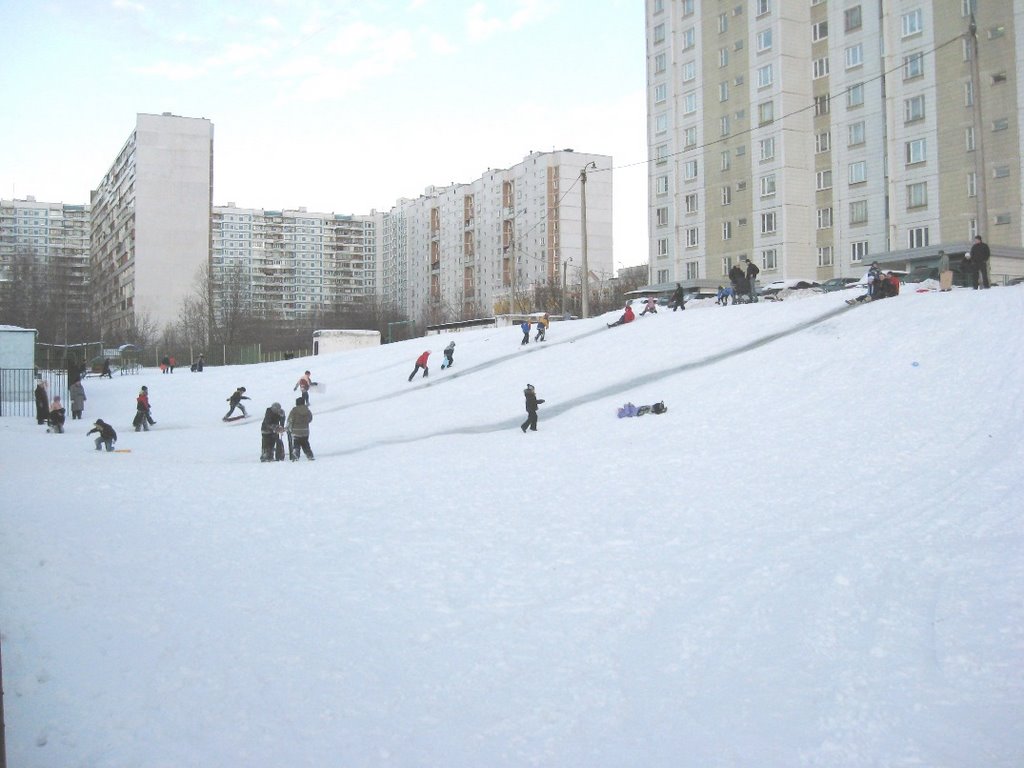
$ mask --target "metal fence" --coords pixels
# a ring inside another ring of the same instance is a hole
[[[47,384],[48,397],[52,401],[54,395],[59,394],[63,403],[68,403],[67,374],[66,370],[0,369],[0,417],[11,416],[24,416],[33,418],[36,416],[35,391],[37,380],[42,378]]]

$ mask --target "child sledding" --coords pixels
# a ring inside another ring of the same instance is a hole
[[[660,415],[666,412],[667,408],[662,400],[651,405],[636,406],[632,403],[628,402],[618,409],[618,418],[626,418],[637,417],[651,413]]]

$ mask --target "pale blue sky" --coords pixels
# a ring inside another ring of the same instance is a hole
[[[357,213],[389,209],[398,197],[416,197],[429,185],[473,181],[489,168],[513,166],[531,151],[566,148],[614,156],[616,267],[646,261],[645,73],[644,8],[640,0],[516,0],[477,2],[458,0],[201,2],[192,0],[0,0],[0,105],[0,196],[85,203],[131,132],[138,111],[210,118],[215,125],[215,204]]]

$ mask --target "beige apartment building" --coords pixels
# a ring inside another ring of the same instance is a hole
[[[181,117],[165,113],[161,115],[138,114],[136,126],[97,188],[91,192],[91,272],[94,315],[104,338],[115,338],[141,319],[151,321],[160,330],[177,319],[184,299],[193,293],[198,272],[209,263],[211,242],[210,229],[213,181],[213,125],[208,119]]]
[[[906,267],[933,262],[940,248],[954,255],[968,249],[973,236],[980,233],[993,249],[992,274],[996,281],[1024,273],[1022,175],[1024,100],[1020,36],[1024,15],[1022,0],[646,0],[648,97],[650,282],[708,288],[724,282],[730,266],[747,257],[761,268],[760,283],[783,278],[823,280],[836,276],[860,276],[873,260]]]

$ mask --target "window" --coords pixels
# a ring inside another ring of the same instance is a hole
[[[689,50],[695,46],[695,28],[691,26],[683,31],[681,35],[682,50]]]
[[[768,137],[759,141],[759,157],[760,161],[765,161],[772,160],[775,156],[775,137]]]
[[[668,175],[661,175],[656,178],[656,194],[663,195],[668,193]]]
[[[848,146],[857,146],[865,143],[865,121],[858,121],[858,122],[850,124],[848,128]]]
[[[815,116],[822,116],[830,112],[830,94],[819,95],[814,97],[814,112]]]
[[[695,4],[694,0],[682,0],[682,16],[689,16],[694,14],[694,8]]]
[[[993,218],[993,223],[996,225],[1007,225],[1011,223],[1011,214],[1007,213],[1002,213],[1000,214],[996,214]]]
[[[722,223],[722,240],[725,241],[731,239],[732,235],[732,221],[726,221]]]
[[[691,181],[696,179],[698,174],[698,167],[697,160],[688,160],[683,165],[683,176],[684,180]]]
[[[694,114],[697,110],[697,95],[696,91],[691,91],[683,95],[683,112],[685,115]]]
[[[857,5],[844,11],[844,29],[847,33],[861,28],[862,22],[861,6]]]
[[[863,224],[868,221],[868,204],[866,200],[854,201],[849,204],[849,223],[852,225]]]
[[[728,257],[722,257],[721,261],[722,267],[721,276],[727,276],[732,266],[732,257],[726,256]]]
[[[995,132],[1007,130],[1009,126],[1007,118],[1000,118],[993,121],[992,126],[992,131]]]
[[[684,148],[692,148],[696,146],[697,142],[697,126],[689,126],[684,129],[683,135],[684,141]]]
[[[667,67],[667,58],[665,53],[660,53],[655,56],[654,63],[654,70],[656,74],[661,74],[665,72]]]
[[[908,233],[908,248],[922,248],[929,246],[929,227],[916,227],[910,229]]]
[[[903,57],[903,79],[907,80],[923,76],[924,70],[923,53],[915,53],[910,55]]]
[[[719,51],[719,67],[726,67],[729,62],[729,52],[727,48],[720,48]]]
[[[760,214],[760,230],[761,234],[774,234],[777,230],[777,213],[773,211]]]
[[[758,104],[758,113],[759,125],[764,125],[773,122],[774,118],[774,109],[772,100]]]
[[[961,0],[961,16],[966,18],[976,11],[976,0]]]
[[[658,104],[665,102],[667,98],[667,88],[666,84],[662,83],[654,86],[654,101]]]
[[[968,240],[972,240],[978,233],[978,226],[976,218],[970,218],[968,225]]]
[[[665,27],[664,23],[655,26],[653,32],[654,44],[661,44],[665,42]]]
[[[965,128],[965,145],[967,151],[975,151],[975,137],[974,130],[973,126]]]
[[[1008,165],[1002,165],[993,167],[993,178],[999,179],[1000,178],[1008,178],[1010,174],[1010,169]]]
[[[664,0],[654,0],[653,11],[654,14],[662,13],[664,10]]]
[[[727,81],[724,81],[719,84],[719,101],[722,102],[727,101],[729,97],[729,85]]]
[[[906,142],[905,147],[906,164],[908,165],[925,162],[926,158],[926,139],[922,138]]]
[[[756,40],[756,49],[758,53],[770,50],[773,44],[772,29],[766,29],[757,33]]]
[[[818,154],[830,151],[830,131],[825,131],[815,135],[815,152]]]
[[[699,227],[688,227],[685,231],[685,243],[687,248],[697,247],[699,244]]]
[[[661,113],[656,116],[655,121],[655,127],[656,133],[660,134],[665,133],[668,129],[668,117],[666,113]]]
[[[975,172],[969,172],[967,175],[967,197],[977,197],[977,176]]]
[[[866,182],[866,161],[857,161],[849,164],[848,169],[849,183],[850,185]]]
[[[821,21],[812,25],[812,42],[817,42],[826,39],[828,36],[828,21]]]
[[[728,31],[728,14],[723,13],[718,15],[717,22],[718,33],[722,34]]]
[[[656,209],[656,225],[659,227],[664,227],[668,225],[669,221],[669,209],[667,206],[663,206]]]
[[[833,209],[830,207],[817,209],[817,229],[827,229],[832,227],[833,223]]]
[[[684,62],[681,68],[681,72],[682,82],[689,82],[696,79],[696,64],[695,60],[689,60]]]
[[[863,63],[863,45],[858,43],[858,44],[845,48],[845,65],[846,69],[850,69],[861,66]]]
[[[907,208],[910,209],[927,207],[928,202],[927,197],[927,182],[918,182],[906,185],[907,203]]]
[[[776,194],[776,178],[775,174],[768,174],[768,175],[761,177],[759,182],[760,190],[760,194],[761,198],[772,197]]]
[[[829,61],[828,57],[820,57],[822,58],[815,59],[812,64],[812,79],[816,79],[827,76],[829,73]]]
[[[776,249],[772,248],[770,249],[766,249],[762,251],[762,269],[766,271],[772,271],[777,269],[777,253]]]
[[[858,83],[849,87],[846,92],[848,108],[855,108],[864,105],[864,83]]]
[[[656,164],[666,164],[669,153],[667,142],[656,146]]]
[[[769,64],[757,69],[756,74],[757,87],[762,88],[770,86],[773,82],[773,66]]]
[[[993,85],[1003,84],[1007,82],[1007,76],[1005,72],[1002,72],[991,75],[991,81]]]
[[[855,263],[863,261],[868,254],[868,241],[857,241],[851,243],[851,261]]]
[[[818,261],[818,267],[824,267],[831,266],[833,263],[833,250],[832,246],[826,246],[822,247],[818,247],[817,251]]]
[[[699,261],[690,261],[686,263],[686,280],[694,280],[699,279]]]
[[[905,123],[909,123],[923,120],[925,116],[925,94],[920,94],[904,101],[904,119]]]
[[[698,213],[699,209],[699,198],[697,193],[690,193],[685,195],[684,200],[685,212],[688,214]]]
[[[823,170],[816,173],[816,190],[820,191],[832,188],[832,173],[831,168],[827,170]]]
[[[657,278],[658,282],[669,282],[670,278],[669,277],[670,273],[668,269],[658,269],[657,272]]]
[[[720,117],[720,136],[724,137],[730,135],[730,119],[728,115]]]
[[[730,170],[731,166],[731,154],[729,150],[723,150],[720,154],[720,170],[725,171]]]
[[[918,34],[923,31],[923,18],[921,9],[916,9],[901,16],[901,34],[903,38]]]
[[[732,190],[731,186],[723,186],[721,189],[721,205],[726,206],[731,204],[732,200]]]
[[[1000,25],[995,27],[990,28],[987,33],[988,39],[995,39],[1001,37],[1005,34],[1005,27]]]
[[[657,257],[666,257],[669,252],[669,243],[668,238],[659,238],[657,241]]]
[[[769,14],[771,11],[771,0],[756,0],[756,16],[763,16]]]
[[[967,107],[972,107],[974,103],[973,83],[970,81],[964,82],[964,105]]]

